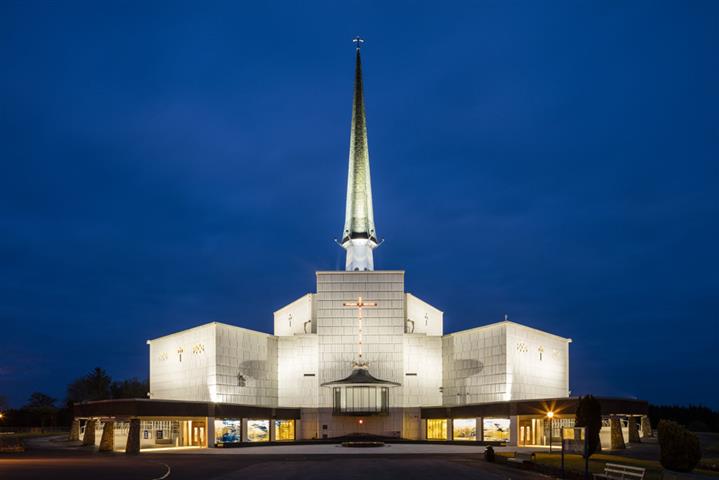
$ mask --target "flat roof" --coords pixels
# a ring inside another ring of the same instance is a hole
[[[552,411],[558,414],[575,414],[580,397],[562,397],[539,399],[506,401],[463,405],[447,407],[442,406],[430,407],[421,407],[421,418],[426,419],[488,417],[494,416],[501,417],[507,417],[517,415],[546,415],[547,412]],[[644,415],[648,413],[648,401],[629,398],[607,397],[594,397],[600,402],[602,415],[619,414],[627,414]]]
[[[187,401],[156,399],[116,399],[77,403],[73,404],[73,416],[78,417],[117,417],[121,418],[142,417],[212,417],[220,419],[224,418],[295,419],[300,419],[300,408],[283,408],[197,401]]]

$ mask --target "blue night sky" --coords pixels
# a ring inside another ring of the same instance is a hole
[[[266,2],[49,2],[17,0],[0,2],[0,393],[17,406],[38,390],[64,399],[66,383],[100,365],[116,379],[148,376],[146,340],[214,320],[271,332],[273,311],[314,288],[314,271],[343,267],[343,252],[334,242],[343,225],[354,56],[351,40],[358,33],[366,37],[363,59],[376,221],[379,236],[387,240],[374,254],[377,269],[405,269],[408,290],[444,310],[446,333],[498,321],[506,314],[515,321],[571,338],[571,393],[635,396],[657,403],[703,403],[718,408],[719,216],[719,2],[528,1],[524,2]]]

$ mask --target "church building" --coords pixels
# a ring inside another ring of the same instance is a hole
[[[559,435],[560,426],[572,426],[577,399],[569,396],[569,350],[571,339],[506,320],[445,334],[442,310],[405,289],[405,271],[375,270],[374,252],[380,245],[375,224],[361,62],[361,40],[356,38],[354,88],[351,123],[345,218],[340,244],[347,254],[345,271],[316,271],[316,289],[274,312],[273,334],[250,330],[241,326],[212,322],[148,341],[150,391],[147,398],[75,404],[76,428],[89,443],[112,442],[110,449],[132,450],[155,448],[231,446],[245,443],[335,439],[360,435],[413,440],[495,442],[519,445],[546,445]],[[646,415],[647,403],[637,400],[601,398],[604,412],[624,415],[629,430],[636,416]]]

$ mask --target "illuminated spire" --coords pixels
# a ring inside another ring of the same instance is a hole
[[[374,270],[372,250],[378,246],[374,222],[370,174],[369,158],[360,53],[361,45],[364,41],[359,36],[352,41],[356,43],[356,63],[351,128],[345,222],[341,245],[347,251],[346,270],[351,271]]]

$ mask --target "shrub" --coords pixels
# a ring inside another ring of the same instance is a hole
[[[684,472],[690,472],[696,467],[701,458],[701,453],[700,444],[697,436],[682,426],[675,422],[667,420],[661,420],[658,425],[658,440],[660,447],[660,462],[664,468],[675,471]]]
[[[495,462],[495,458],[496,458],[494,450],[492,446],[488,446],[485,450],[484,455],[484,459],[488,462]]]
[[[601,406],[598,400],[590,394],[580,398],[576,411],[575,424],[576,427],[585,427],[586,431],[588,447],[588,457],[594,453],[601,450],[601,447],[599,434],[602,427],[602,417]]]

